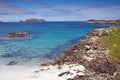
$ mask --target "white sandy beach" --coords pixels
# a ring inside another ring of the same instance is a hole
[[[76,65],[63,65],[62,69],[58,69],[58,67],[56,66],[50,66],[46,67],[38,66],[34,67],[36,66],[23,66],[17,65],[11,66],[1,65],[0,68],[0,80],[65,80],[69,78],[73,78],[74,76],[78,74],[79,75],[84,75],[83,73],[85,69],[84,66],[78,65],[80,66]],[[66,74],[60,77],[58,75],[62,73],[62,72],[66,72],[69,71],[73,74],[70,74],[66,75]],[[77,73],[76,71],[79,69],[81,72]]]

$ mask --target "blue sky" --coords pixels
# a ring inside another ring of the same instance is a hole
[[[5,21],[15,21],[24,20],[28,18],[42,18],[47,20],[48,21],[78,21],[90,19],[120,19],[120,0],[0,0],[0,20]]]

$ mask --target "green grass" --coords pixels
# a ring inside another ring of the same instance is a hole
[[[101,41],[111,50],[109,56],[108,56],[110,60],[120,62],[120,26],[118,27],[111,28],[112,31],[110,36],[106,36],[101,38]]]

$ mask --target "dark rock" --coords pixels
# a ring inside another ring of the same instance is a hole
[[[40,71],[44,71],[46,69],[40,69]]]
[[[106,73],[99,73],[101,74],[94,73],[94,74],[89,76],[90,80],[116,80],[114,77]]]
[[[93,60],[90,62],[88,64],[89,67],[95,71],[93,72],[100,73],[107,73],[111,75],[113,75],[116,70],[115,64],[114,66],[113,63],[108,63],[110,62],[105,59],[100,58],[102,59],[97,59]]]
[[[70,73],[70,75],[74,74],[69,71],[65,72],[62,72],[62,73],[58,75],[60,77],[64,75],[69,75]]]
[[[69,80],[90,80],[89,77],[90,76],[82,75],[77,75],[73,78],[66,79]]]
[[[30,36],[30,32],[12,32],[14,33],[9,33],[8,36],[8,38],[18,38],[29,37]]]
[[[9,57],[13,57],[13,55],[9,53],[8,53],[1,55],[1,57],[8,58]]]
[[[108,74],[103,73],[99,74],[98,74],[94,73],[96,74],[86,75],[77,75],[73,78],[66,79],[69,80],[115,80],[117,79],[113,78],[114,77]]]
[[[49,66],[54,64],[52,62],[49,62],[41,64],[41,66]]]
[[[19,63],[19,61],[12,61],[7,64],[8,65],[15,65]]]
[[[15,52],[11,53],[6,53],[2,55],[0,56],[4,58],[15,57],[21,56],[23,55],[19,52]]]
[[[39,71],[34,71],[35,73],[39,73]]]

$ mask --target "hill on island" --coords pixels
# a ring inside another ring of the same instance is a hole
[[[91,19],[86,21],[87,22],[95,23],[102,24],[120,24],[120,19],[114,20],[99,20]]]
[[[3,23],[3,21],[0,21],[0,23]]]
[[[45,22],[45,19],[41,19],[31,18],[30,19],[26,19],[25,22]]]

